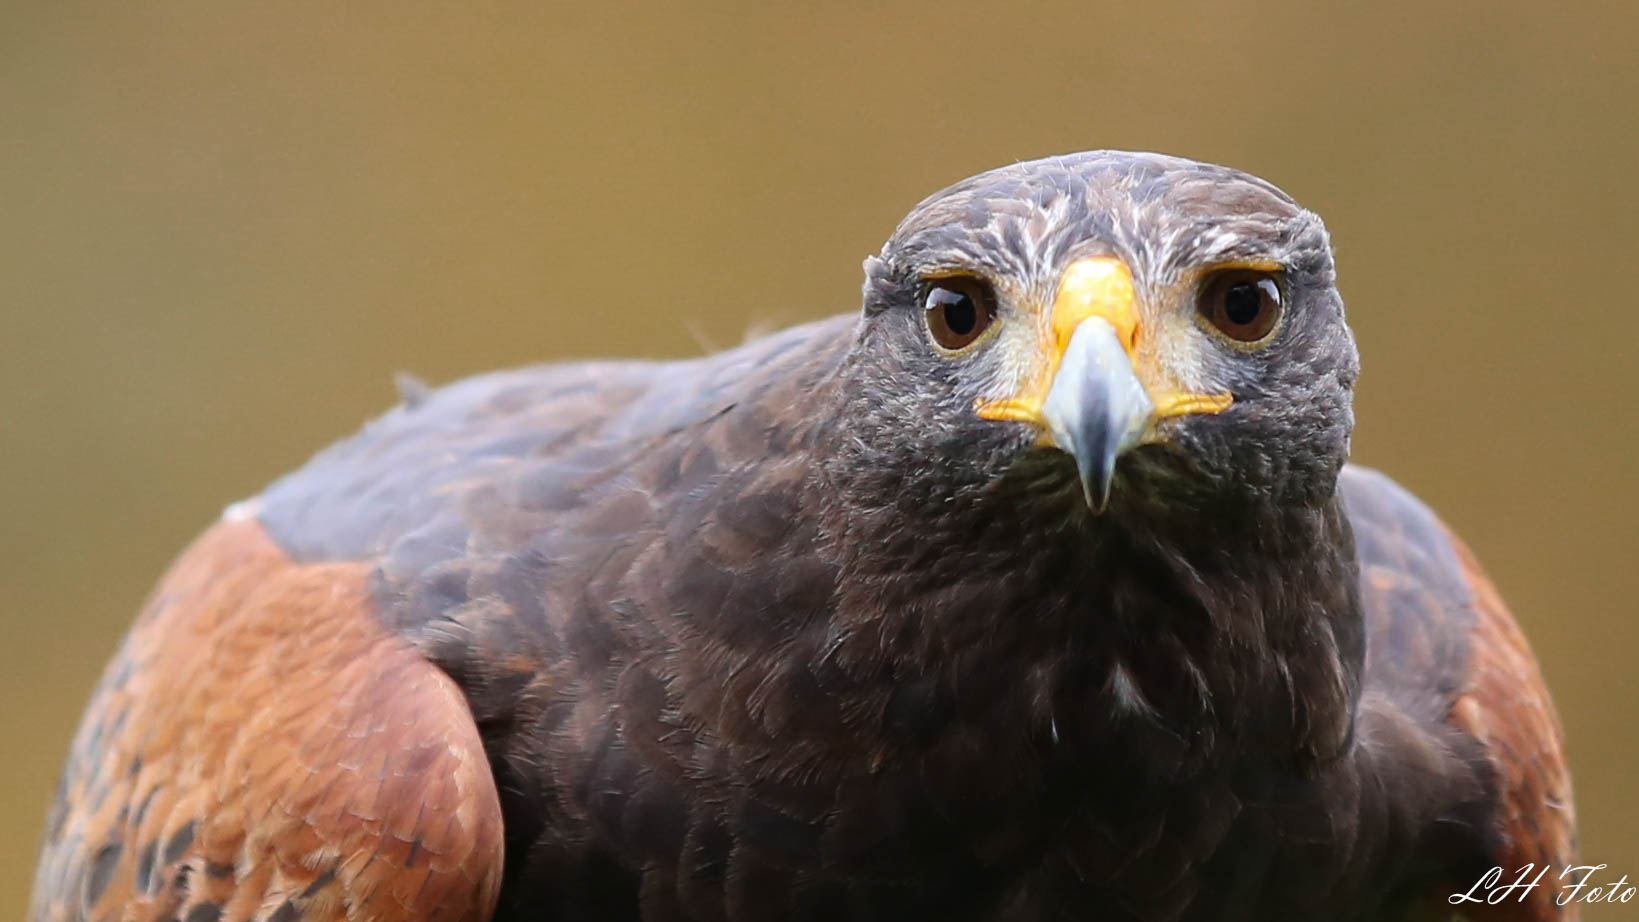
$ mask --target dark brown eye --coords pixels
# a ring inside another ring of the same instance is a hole
[[[1221,272],[1209,279],[1199,294],[1198,310],[1212,325],[1231,339],[1246,343],[1258,342],[1268,336],[1278,321],[1282,307],[1282,294],[1277,275],[1256,270],[1234,269]]]
[[[928,283],[922,299],[927,327],[936,344],[945,350],[958,351],[972,344],[994,320],[993,298],[989,289],[982,281],[970,278],[945,278]]]

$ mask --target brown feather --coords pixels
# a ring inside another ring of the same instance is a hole
[[[491,915],[501,879],[502,833],[498,796],[464,697],[451,680],[375,620],[367,564],[293,565],[253,519],[215,525],[181,558],[156,590],[98,689],[75,743],[41,861],[32,916],[35,920],[104,919],[233,922],[240,920],[400,919],[481,920]]]
[[[1483,745],[1490,759],[1496,811],[1496,864],[1504,869],[1504,881],[1512,881],[1525,866],[1550,869],[1524,902],[1510,900],[1485,910],[1492,913],[1477,918],[1507,920],[1558,920],[1576,917],[1577,904],[1559,905],[1557,899],[1575,879],[1558,876],[1575,861],[1575,822],[1569,773],[1563,750],[1563,733],[1545,683],[1523,633],[1468,547],[1453,533],[1448,537],[1460,557],[1462,572],[1473,594],[1472,662],[1464,689],[1451,709],[1449,720]]]

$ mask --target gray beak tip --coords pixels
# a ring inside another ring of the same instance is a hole
[[[1110,481],[1115,479],[1116,455],[1101,458],[1088,454],[1075,456],[1075,467],[1082,478],[1082,498],[1087,500],[1087,507],[1094,514],[1102,514],[1110,504]]]

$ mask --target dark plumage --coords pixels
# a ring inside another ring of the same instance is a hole
[[[1571,797],[1553,710],[1519,631],[1468,553],[1421,504],[1380,475],[1346,467],[1356,363],[1322,223],[1268,183],[1235,171],[1156,155],[1095,152],[1005,167],[955,185],[917,206],[866,269],[863,312],[788,330],[722,354],[685,362],[552,365],[474,378],[416,397],[234,511],[176,564],[108,672],[77,739],[42,856],[33,919],[522,919],[1361,920],[1397,918],[1465,889],[1489,867],[1571,863]],[[1490,912],[1534,919],[1562,918],[1547,891]],[[950,349],[930,339],[932,290],[949,303]],[[1246,272],[1217,315],[1196,305]],[[1249,341],[1266,306],[1275,325]]]

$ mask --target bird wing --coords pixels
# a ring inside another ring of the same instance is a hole
[[[368,566],[354,563],[294,564],[252,518],[218,523],[181,557],[157,588],[102,680],[75,741],[48,828],[30,918],[38,922],[75,919],[174,920],[205,922],[324,920],[485,920],[493,910],[501,880],[502,826],[497,792],[470,712],[456,684],[375,619]]]
[[[852,337],[854,317],[843,315],[778,332],[728,351],[692,360],[553,363],[474,376],[431,391],[413,387],[400,406],[320,454],[264,491],[260,515],[281,548],[299,561],[360,560],[388,556],[403,537],[447,525],[464,539],[474,528],[505,529],[473,510],[461,511],[499,483],[531,478],[530,495],[508,498],[513,506],[558,512],[582,506],[576,488],[624,470],[680,432],[693,431],[734,408],[741,399],[777,387],[794,388],[793,369],[821,375],[841,356]],[[759,460],[768,450],[764,432],[753,429],[738,455]]]
[[[594,558],[641,547],[625,515],[646,509],[643,485],[622,472],[644,458],[681,491],[718,471],[717,457],[767,455],[766,430],[756,419],[725,429],[745,445],[705,436],[686,454],[653,450],[672,435],[719,418],[753,388],[822,344],[834,358],[846,342],[852,319],[837,317],[701,360],[550,365],[478,376],[434,391],[409,386],[401,406],[320,455],[205,534],[161,583],[110,666],[82,722],[48,829],[35,888],[33,922],[109,917],[190,922],[293,922],[297,919],[485,920],[493,913],[501,882],[505,817],[489,755],[504,762],[506,738],[488,755],[480,730],[485,708],[514,709],[521,695],[517,675],[552,674],[569,649],[619,643],[589,627],[564,650],[529,633],[550,629],[503,606],[477,611],[456,604],[452,574],[502,580],[523,609],[543,604],[531,534],[552,521],[597,532],[575,547]]]
[[[1569,772],[1563,750],[1562,729],[1537,664],[1523,634],[1495,588],[1465,544],[1453,534],[1450,539],[1459,556],[1462,573],[1474,595],[1473,660],[1461,693],[1451,709],[1450,722],[1481,743],[1488,755],[1495,800],[1495,863],[1508,871],[1548,867],[1547,885],[1532,892],[1528,911],[1519,918],[1557,918],[1567,910],[1548,900],[1575,879],[1560,877],[1575,861],[1575,823]]]
[[[1502,919],[1562,919],[1576,907],[1556,905],[1561,871],[1575,862],[1574,814],[1561,728],[1545,683],[1518,624],[1466,545],[1415,498],[1381,474],[1352,466],[1346,469],[1341,483],[1356,538],[1361,571],[1362,600],[1368,627],[1366,693],[1391,700],[1402,713],[1426,727],[1432,739],[1455,739],[1454,748],[1471,750],[1480,787],[1478,820],[1466,815],[1445,818],[1460,824],[1476,823],[1483,856],[1475,876],[1493,866],[1503,867],[1505,884],[1527,866],[1550,869],[1526,899],[1475,908]]]

